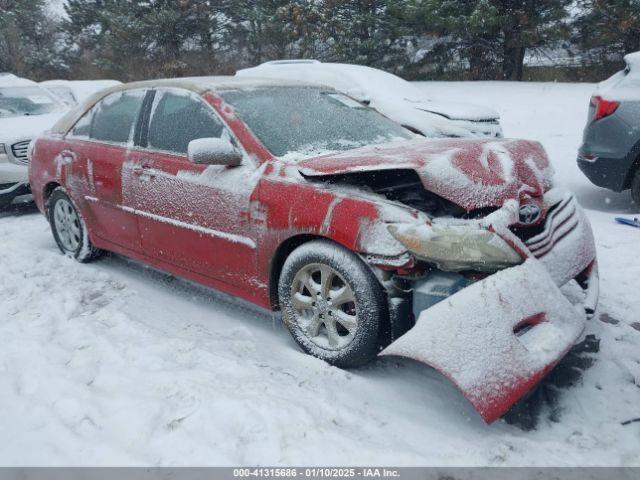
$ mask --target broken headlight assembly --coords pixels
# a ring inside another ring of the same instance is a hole
[[[402,244],[414,255],[419,259],[434,264],[442,270],[455,272],[469,270],[493,272],[498,270],[520,264],[525,260],[497,234],[482,227],[421,225],[392,224],[387,227],[391,235]]]

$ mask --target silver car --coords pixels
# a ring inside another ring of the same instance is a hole
[[[626,68],[600,84],[591,99],[587,124],[584,131],[583,142],[578,155],[578,165],[585,175],[596,185],[616,191],[630,190],[634,201],[640,205],[640,52],[625,56]]]

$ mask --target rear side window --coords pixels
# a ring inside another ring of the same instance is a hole
[[[223,130],[223,125],[209,106],[200,99],[186,92],[170,91],[156,93],[155,103],[149,125],[148,140],[149,148],[181,154],[186,154],[188,145],[191,140],[202,138],[221,137]]]
[[[129,92],[115,93],[108,96],[94,109],[92,116],[90,130],[90,138],[95,140],[119,143],[128,143],[133,136],[134,128],[138,118],[146,91]],[[74,130],[82,128],[82,119],[76,126]]]
[[[88,139],[90,132],[91,128],[91,124],[95,107],[80,118],[72,129],[69,134],[72,137],[83,139]]]

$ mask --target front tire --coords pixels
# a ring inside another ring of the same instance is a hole
[[[638,168],[635,173],[631,183],[631,193],[632,199],[637,206],[640,206],[640,168]]]
[[[326,240],[316,240],[305,244],[294,250],[286,260],[279,281],[279,298],[285,324],[295,340],[305,352],[336,366],[346,368],[366,364],[376,356],[379,350],[379,333],[388,315],[384,292],[373,272],[354,252]]]
[[[89,240],[87,228],[81,215],[72,200],[61,187],[57,187],[52,193],[47,203],[47,215],[55,241],[62,253],[82,263],[88,262],[94,259],[100,255],[102,252],[94,247]]]
[[[0,210],[8,209],[11,205],[14,199],[14,197],[4,196],[0,196]]]

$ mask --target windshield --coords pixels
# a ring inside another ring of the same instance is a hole
[[[61,109],[61,105],[55,100],[44,89],[34,86],[27,86],[25,87],[8,87],[0,88],[0,117],[4,118],[28,115],[38,115],[50,113]]]
[[[45,88],[61,100],[65,105],[72,107],[78,104],[77,100],[75,97],[71,88],[64,86],[46,86]]]
[[[413,135],[402,127],[371,109],[342,94],[311,87],[270,87],[251,90],[221,92],[221,95],[225,101],[233,106],[236,112],[272,154],[278,157],[296,157],[348,150],[367,145],[385,143],[393,140],[413,138]]]

